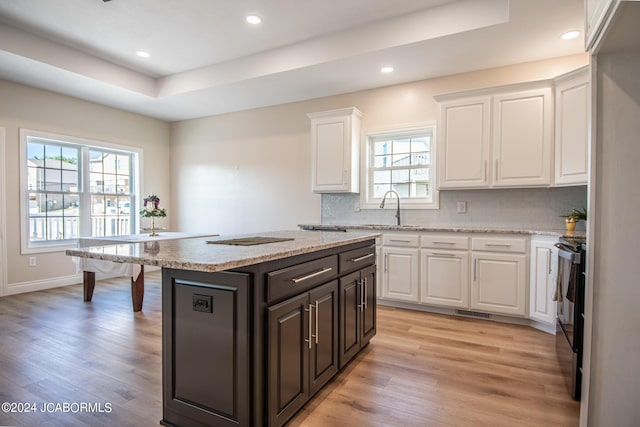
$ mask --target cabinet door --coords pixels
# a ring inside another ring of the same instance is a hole
[[[346,366],[347,362],[357,354],[361,347],[361,323],[360,308],[361,300],[359,287],[361,274],[358,270],[339,279],[340,299],[340,328],[339,349],[340,367]]]
[[[312,395],[331,379],[338,372],[338,282],[337,280],[309,291],[309,296],[311,307],[311,320],[312,342],[309,365],[310,373],[310,395]]]
[[[418,302],[418,268],[419,260],[418,249],[387,247],[383,247],[384,265],[383,298],[411,302]]]
[[[490,133],[490,97],[471,98],[441,103],[439,107],[438,139],[439,177],[438,184],[440,188],[468,188],[485,187],[489,186],[488,175],[488,168]]]
[[[422,250],[421,255],[421,302],[433,305],[469,309],[469,270],[468,266],[469,256],[468,252],[439,250]]]
[[[553,292],[556,286],[557,264],[557,251],[553,242],[531,241],[531,261],[530,286],[530,305],[529,316],[530,318],[549,325],[554,325],[556,313],[556,303],[553,299]]]
[[[282,425],[305,404],[309,396],[309,349],[311,344],[310,313],[309,293],[304,294],[287,300],[268,309],[268,325],[269,329],[268,352],[268,406],[270,425]]]
[[[376,266],[371,266],[362,270],[361,275],[361,289],[363,305],[361,309],[362,317],[361,325],[362,323],[361,331],[362,337],[361,342],[361,346],[365,346],[376,333]]]
[[[471,309],[480,311],[519,316],[525,316],[526,310],[526,255],[521,255],[481,253],[473,253],[471,304]]]
[[[588,133],[590,96],[588,67],[577,73],[557,81],[556,86],[555,178],[555,185],[586,185],[588,178],[588,156],[589,148]]]
[[[552,109],[552,94],[549,88],[531,90],[494,95],[493,108],[494,120],[492,141],[493,153],[493,186],[500,187],[531,186],[549,186],[551,181],[551,154],[553,122]]]
[[[355,108],[344,109],[310,114],[311,122],[312,170],[312,187],[314,192],[322,193],[359,192],[359,140],[360,118],[361,113]]]

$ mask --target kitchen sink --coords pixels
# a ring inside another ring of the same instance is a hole
[[[207,243],[212,244],[219,244],[241,246],[249,246],[280,242],[294,240],[293,238],[284,238],[270,237],[254,236],[256,237],[237,238],[233,239],[221,240],[217,240],[207,241]]]

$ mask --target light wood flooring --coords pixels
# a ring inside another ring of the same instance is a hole
[[[579,405],[570,398],[560,375],[554,348],[554,337],[531,328],[396,309],[378,307],[378,332],[368,347],[290,422],[289,426],[327,427],[338,426],[510,426],[574,426],[578,425]],[[0,413],[0,426],[157,426],[162,416],[161,387],[161,301],[159,272],[146,274],[146,291],[143,311],[134,314],[132,310],[128,278],[98,281],[92,303],[83,303],[81,285],[0,298],[0,402],[35,403],[39,410],[34,413]],[[61,406],[65,403],[101,405],[103,412],[79,413],[39,411],[45,403]]]

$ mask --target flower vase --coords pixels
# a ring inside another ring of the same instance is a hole
[[[566,230],[568,235],[574,234],[577,222],[577,221],[571,219],[567,219],[565,220]]]
[[[149,236],[158,236],[158,235],[155,231],[155,217],[152,216],[151,219],[152,217],[151,234],[150,232]]]

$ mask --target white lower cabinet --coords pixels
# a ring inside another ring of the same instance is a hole
[[[553,293],[556,287],[558,258],[557,253],[557,248],[553,245],[557,242],[557,238],[548,237],[544,238],[532,239],[531,244],[531,263],[530,280],[529,317],[533,320],[543,323],[549,326],[555,326],[556,308],[556,303],[553,299]]]
[[[524,317],[528,315],[529,239],[525,237],[505,235],[483,235],[479,237],[463,233],[437,233],[407,234],[396,232],[383,235],[381,253],[381,286],[380,299],[386,300],[512,316]]]
[[[383,255],[382,296],[385,299],[409,302],[418,302],[419,288],[418,280],[419,258],[419,252],[418,248],[386,247],[383,246],[382,255]]]
[[[424,249],[421,252],[421,302],[426,304],[467,309],[469,305],[469,257],[468,252]]]
[[[482,253],[474,252],[472,256],[473,266],[473,274],[471,296],[471,309],[480,311],[520,316],[526,315],[526,283],[527,259],[526,255],[521,255],[501,253]]]

